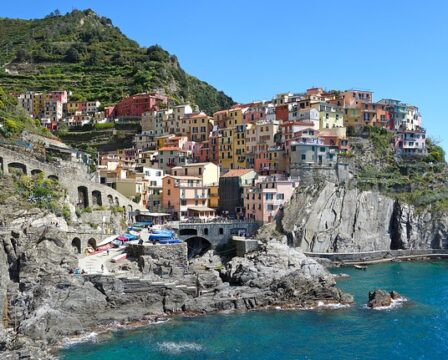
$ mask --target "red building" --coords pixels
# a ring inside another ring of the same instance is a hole
[[[276,119],[280,121],[282,122],[280,123],[284,123],[288,122],[289,112],[289,108],[288,104],[280,104],[282,105],[278,105],[275,107]]]
[[[162,104],[167,105],[168,101],[167,97],[159,94],[153,93],[152,94],[146,93],[140,93],[142,94],[137,94],[124,98],[117,103],[114,108],[113,116],[117,118],[135,117],[139,117],[145,112],[151,111],[155,111],[159,110]]]

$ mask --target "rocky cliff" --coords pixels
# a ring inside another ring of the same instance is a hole
[[[77,266],[78,260],[71,247],[71,240],[63,235],[69,228],[63,217],[58,217],[47,210],[34,208],[14,191],[14,184],[11,176],[0,176],[1,191],[0,196],[0,319],[0,359],[50,359],[49,349],[66,337],[88,334],[102,326],[141,320],[162,315],[207,313],[221,311],[243,311],[272,306],[312,307],[320,303],[351,303],[352,297],[337,290],[333,277],[316,261],[305,256],[300,249],[292,249],[276,240],[263,244],[260,250],[245,257],[237,257],[226,263],[211,252],[188,263],[186,257],[186,248],[183,252],[185,261],[181,261],[181,253],[169,254],[159,251],[138,259],[126,260],[118,265],[121,275],[103,274],[76,275],[70,272]],[[81,229],[85,224],[77,224]]]
[[[418,209],[413,206],[383,195],[376,191],[363,191],[356,188],[350,188],[329,182],[325,182],[298,189],[289,203],[285,208],[281,226],[292,245],[301,247],[304,251],[315,252],[359,252],[395,249],[437,249],[448,248],[448,216],[442,211],[434,211],[429,207],[422,209]]]

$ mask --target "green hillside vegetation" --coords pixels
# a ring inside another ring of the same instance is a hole
[[[17,105],[17,100],[13,97],[7,94],[1,86],[0,89],[0,138],[13,139],[19,138],[23,130],[33,133],[49,137],[53,137],[52,136],[48,129],[41,126],[39,120],[35,120],[29,117],[21,107]]]
[[[448,210],[448,192],[447,173],[444,150],[430,139],[427,139],[428,156],[422,158],[402,159],[395,157],[391,142],[394,136],[390,131],[373,127],[367,127],[368,135],[374,149],[375,155],[379,161],[374,164],[363,163],[357,177],[358,187],[364,190],[378,190],[391,197],[413,205],[420,209],[430,206],[436,210]],[[358,149],[361,153],[364,149]]]
[[[210,114],[217,110],[230,107],[234,103],[232,99],[208,84],[186,73],[180,66],[176,57],[157,45],[144,48],[128,38],[107,18],[98,16],[91,10],[80,11],[76,10],[62,16],[55,12],[43,19],[31,20],[0,18],[0,63],[8,71],[0,73],[0,84],[8,91],[22,91],[29,90],[44,91],[60,89],[73,90],[74,100],[89,100],[98,99],[105,105],[114,103],[126,95],[149,91],[159,91],[171,96],[175,102],[191,102]]]

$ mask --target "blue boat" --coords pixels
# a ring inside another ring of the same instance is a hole
[[[161,232],[159,233],[151,233],[149,236],[148,240],[151,241],[158,241],[162,239],[171,239],[173,238],[173,234],[170,232]]]
[[[123,236],[127,238],[129,241],[138,240],[139,238],[139,236],[127,233],[123,234]]]
[[[159,242],[161,244],[178,244],[182,242],[178,239],[175,239],[171,238],[169,239],[160,239]]]

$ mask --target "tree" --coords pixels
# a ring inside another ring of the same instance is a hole
[[[102,64],[105,60],[105,54],[100,50],[96,50],[92,52],[89,58],[86,63],[88,64],[86,65],[98,65]]]
[[[30,53],[26,50],[22,48],[16,52],[16,59],[14,59],[18,62],[23,62],[27,61],[31,59],[31,57]]]
[[[73,47],[73,46],[69,48],[66,53],[66,61],[74,63],[76,63],[80,61],[81,57],[78,51],[75,47]]]

